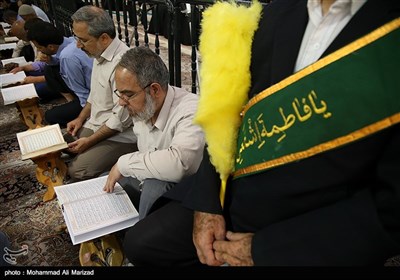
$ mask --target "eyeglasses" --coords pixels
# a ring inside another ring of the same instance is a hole
[[[86,45],[90,40],[91,42],[92,38],[85,41],[84,42],[81,38],[77,37],[74,33],[73,36],[77,42],[78,42],[83,45]]]
[[[137,93],[131,91],[132,94],[128,96],[126,93],[121,93],[116,89],[114,90],[114,94],[115,94],[121,99],[126,102],[128,102],[134,98],[143,91],[147,88],[152,84],[152,82],[150,83],[144,87],[138,92],[135,92]]]

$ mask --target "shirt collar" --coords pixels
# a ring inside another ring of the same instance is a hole
[[[356,13],[367,0],[336,0],[332,5],[330,9],[333,12],[338,11],[348,12],[352,16]],[[322,18],[321,0],[308,0],[307,6],[310,19],[313,23],[313,24],[318,25]]]
[[[103,52],[98,59],[96,59],[99,64],[100,64],[105,60],[110,61],[108,62],[112,61],[115,54],[115,52],[118,47],[119,43],[119,40],[116,36],[111,43]]]
[[[173,101],[175,96],[175,93],[172,87],[170,86],[168,86],[168,88],[166,96],[162,107],[156,121],[154,125],[156,127],[160,130],[163,131],[166,125],[170,110],[172,106]]]

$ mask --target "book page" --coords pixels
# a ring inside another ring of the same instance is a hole
[[[25,132],[17,133],[17,138],[20,148],[22,156],[23,155],[37,151],[46,148],[60,144],[65,143],[65,142],[61,133],[61,130],[58,124],[54,124],[56,125],[47,126],[26,131]]]
[[[15,49],[16,47],[16,43],[7,43],[3,44],[0,44],[0,50]]]
[[[23,66],[28,64],[25,58],[26,57],[20,56],[22,57],[18,57],[6,59],[1,60],[1,62],[3,66],[3,68],[6,64],[11,63],[16,63],[20,66]]]
[[[132,226],[138,221],[138,213],[128,195],[117,182],[113,193],[106,193],[103,189],[108,176],[104,176],[57,187],[54,188],[62,209],[64,217],[73,245],[89,240]]]
[[[0,22],[0,25],[4,28],[10,28],[10,25],[8,23],[4,22]]]
[[[31,98],[38,97],[36,90],[33,84],[24,84],[26,85],[21,85],[2,89],[1,92],[3,97],[4,103],[4,105],[8,105],[27,98]]]
[[[104,195],[103,187],[105,186],[108,176],[102,176],[100,177],[91,179],[69,184],[56,187],[55,190],[57,197],[61,204],[64,204],[72,201],[81,200],[94,196]],[[115,187],[114,192],[123,191],[122,187],[117,183]]]
[[[120,192],[106,193],[105,192],[100,196],[96,196],[82,200],[74,201],[69,203],[63,204],[63,209],[68,218],[72,233],[76,235],[92,231],[112,225],[139,216],[136,210],[125,191]]]
[[[7,37],[4,37],[4,40],[6,43],[11,42],[15,42],[19,40],[16,36],[11,36]]]
[[[0,84],[1,86],[5,86],[23,81],[26,76],[25,72],[24,71],[20,71],[15,74],[11,73],[3,74],[0,75]]]

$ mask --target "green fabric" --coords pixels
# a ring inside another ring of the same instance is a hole
[[[266,97],[249,108],[243,117],[242,125],[239,132],[235,170],[253,166],[296,153],[307,150],[320,144],[332,141],[340,137],[347,136],[360,129],[390,117],[400,112],[400,78],[399,74],[400,56],[400,28],[393,31],[357,50],[333,62]],[[246,174],[263,171],[274,166],[269,166]],[[285,164],[299,159],[295,157],[291,160],[286,160]]]

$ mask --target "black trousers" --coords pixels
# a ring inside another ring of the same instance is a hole
[[[124,252],[130,262],[136,266],[203,266],[198,259],[195,247],[192,240],[193,220],[193,211],[184,207],[177,201],[170,201],[170,202],[148,215],[145,219],[141,220],[134,226],[127,230],[125,234],[123,245]]]
[[[54,124],[58,123],[62,128],[66,127],[67,123],[78,117],[78,116],[83,108],[81,107],[80,102],[78,98],[75,98],[73,101],[54,107],[50,109],[45,112],[45,121],[49,124]]]
[[[68,87],[63,79],[60,74],[60,65],[58,64],[56,65],[46,65],[44,69],[44,74],[46,81],[47,84],[51,91],[53,91],[59,93],[72,93],[73,95],[73,91]]]

